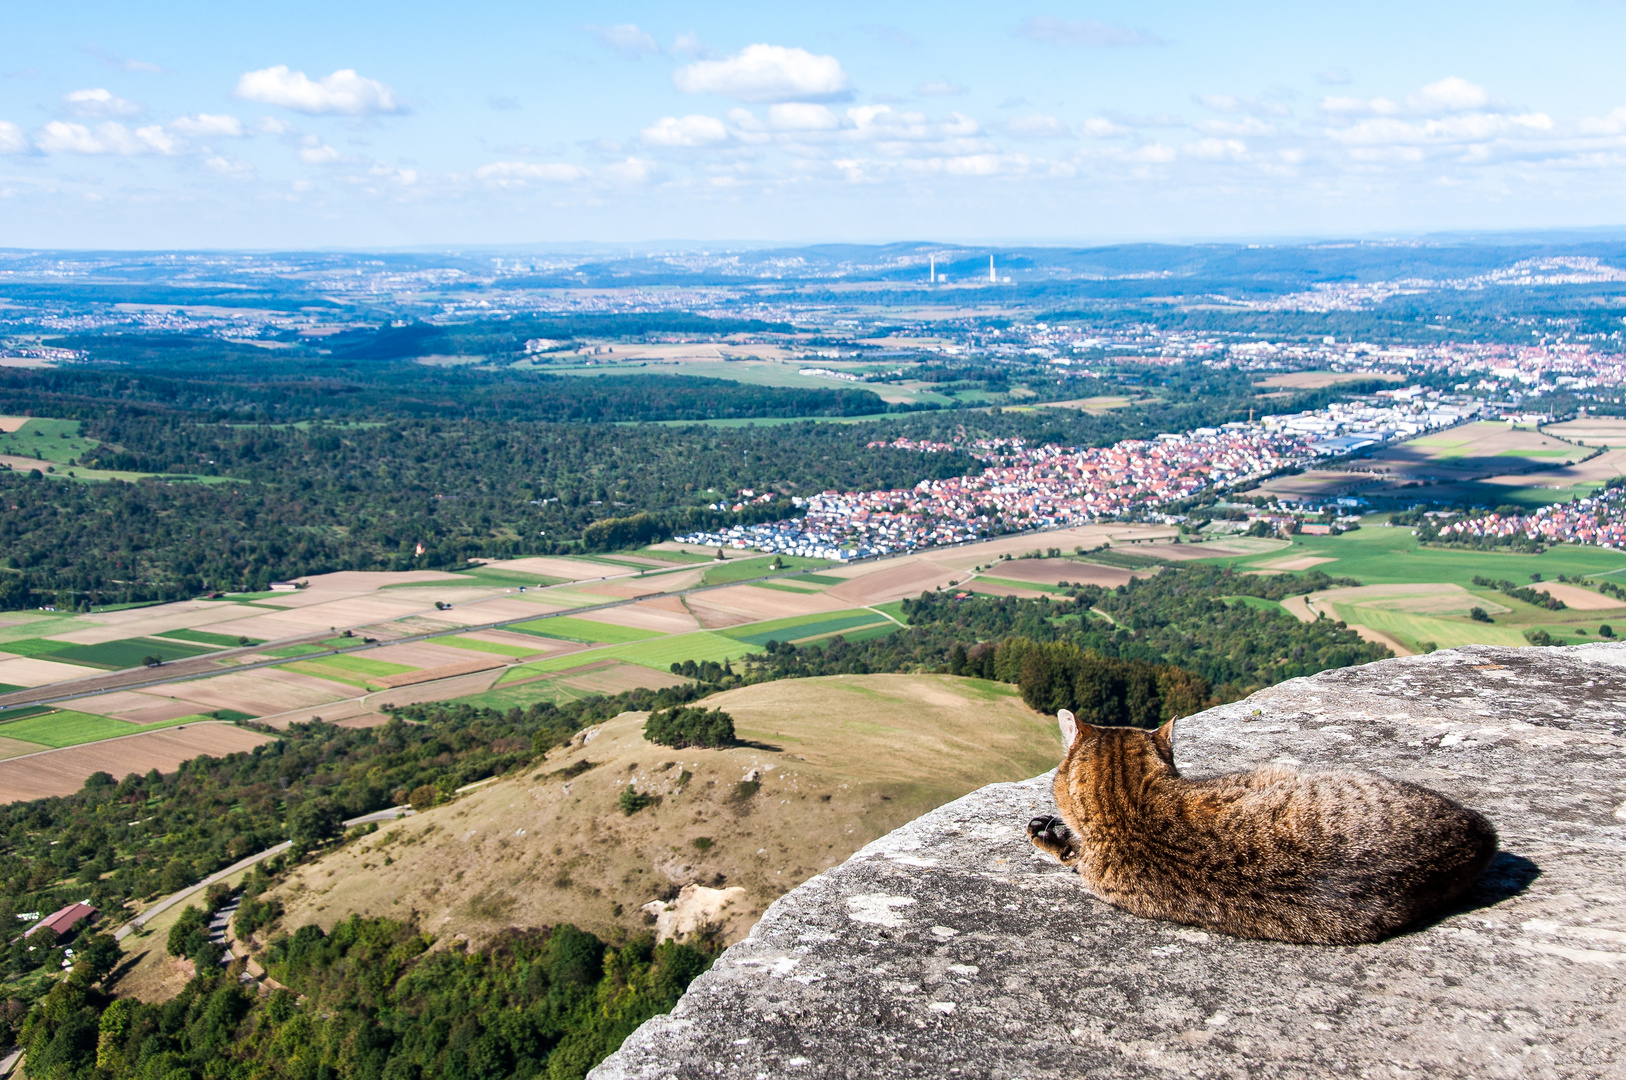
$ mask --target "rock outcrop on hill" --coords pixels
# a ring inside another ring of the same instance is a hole
[[[1086,896],[1077,875],[1037,856],[1023,835],[1028,818],[1051,807],[1050,776],[984,788],[896,830],[775,902],[747,940],[729,948],[669,1015],[649,1021],[591,1075],[599,1080],[734,1076],[923,1077],[1621,1077],[1626,1072],[1626,644],[1561,649],[1467,648],[1322,673],[1189,718],[1177,725],[1176,759],[1188,775],[1245,769],[1273,761],[1312,769],[1350,765],[1436,788],[1489,815],[1504,848],[1469,902],[1448,917],[1373,946],[1317,947],[1246,941],[1128,915]]]

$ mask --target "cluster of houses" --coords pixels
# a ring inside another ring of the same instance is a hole
[[[1594,497],[1540,507],[1526,514],[1503,515],[1492,513],[1455,522],[1441,528],[1442,534],[1482,538],[1486,537],[1501,538],[1520,536],[1552,543],[1575,543],[1615,548],[1626,548],[1626,489],[1617,488],[1605,491]]]
[[[928,453],[963,452],[984,465],[980,474],[922,481],[910,489],[823,493],[797,503],[804,516],[771,523],[681,535],[677,541],[843,561],[970,541],[1014,531],[1141,516],[1207,490],[1234,488],[1290,467],[1460,423],[1478,414],[1477,404],[1443,402],[1417,387],[1392,392],[1394,404],[1342,403],[1320,410],[1119,442],[1104,448],[1029,446],[1021,439],[1005,438],[949,443],[901,439],[871,445]],[[743,488],[737,510],[755,493]]]

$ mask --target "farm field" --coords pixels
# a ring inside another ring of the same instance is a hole
[[[1160,527],[1104,525],[999,540],[856,565],[787,559],[788,568],[813,567],[807,576],[757,582],[740,580],[768,572],[769,556],[715,560],[694,551],[655,548],[590,559],[517,560],[454,576],[438,572],[339,573],[315,577],[297,590],[87,614],[30,612],[7,615],[0,630],[0,675],[0,713],[73,685],[88,691],[52,706],[73,720],[0,722],[0,755],[54,746],[67,747],[157,726],[193,726],[201,715],[259,718],[274,728],[317,716],[343,725],[381,723],[384,703],[457,700],[505,708],[681,681],[669,669],[677,661],[733,662],[774,640],[807,643],[840,634],[855,641],[897,632],[901,600],[943,586],[998,595],[1044,595],[1064,581],[1114,587],[1172,562],[1198,560],[1269,572],[1302,572],[1310,567],[1373,585],[1430,583],[1456,590],[1455,606],[1352,595],[1327,599],[1322,608],[1403,651],[1463,641],[1523,642],[1524,630],[1539,628],[1570,641],[1589,638],[1617,612],[1608,599],[1578,586],[1572,609],[1552,613],[1472,585],[1474,574],[1524,583],[1537,565],[1546,577],[1626,571],[1626,558],[1596,549],[1560,548],[1537,557],[1418,548],[1408,529],[1369,527],[1338,537],[1300,537],[1297,542],[1229,536],[1199,543],[1173,544],[1174,530]],[[62,662],[87,650],[104,660],[151,643],[192,653],[155,670],[122,672],[143,681],[126,688],[105,667]],[[737,578],[688,596],[664,591],[714,575]],[[538,581],[576,575],[568,584],[520,590],[499,575]],[[1071,553],[1110,542],[1113,548],[1088,559]],[[1495,623],[1472,622],[1466,612],[1483,606]],[[640,573],[655,558],[670,558],[669,569]],[[1315,617],[1306,600],[1297,600],[1294,614]],[[210,649],[232,643],[224,664]],[[1049,549],[1067,553],[1058,559],[1032,557]],[[578,615],[576,607],[621,604]],[[256,642],[237,648],[239,634]]]
[[[1583,586],[1556,583],[1557,575],[1597,577],[1626,584],[1626,554],[1599,548],[1570,545],[1552,547],[1539,555],[1420,546],[1410,529],[1373,523],[1341,536],[1297,536],[1289,549],[1263,556],[1221,557],[1203,561],[1247,571],[1318,570],[1333,576],[1357,579],[1362,587],[1332,589],[1283,606],[1300,618],[1313,618],[1319,613],[1383,634],[1409,652],[1425,651],[1429,644],[1442,648],[1468,644],[1525,645],[1524,631],[1540,629],[1570,642],[1599,639],[1599,626],[1626,622],[1626,605]],[[1475,576],[1546,591],[1571,605],[1567,610],[1549,611],[1473,583]],[[1468,613],[1476,606],[1494,622],[1474,621]]]
[[[1032,712],[1004,685],[948,676],[870,675],[793,680],[739,688],[707,700],[734,716],[739,735],[753,744],[724,750],[670,750],[642,739],[643,713],[627,713],[596,726],[591,742],[576,740],[521,777],[490,784],[449,805],[407,818],[294,872],[275,894],[287,905],[287,929],[314,922],[327,927],[354,912],[385,915],[411,905],[427,923],[481,942],[506,926],[570,921],[597,933],[633,932],[643,926],[639,908],[669,882],[721,878],[744,892],[722,921],[724,941],[740,939],[771,900],[905,821],[987,783],[1030,777],[1056,765],[1062,748],[1052,720]],[[616,800],[628,785],[660,801],[629,818]],[[553,774],[584,761],[593,765],[568,781]],[[760,787],[742,789],[739,781],[752,770],[761,770]]]
[[[1342,465],[1272,478],[1247,494],[1274,494],[1292,497],[1325,497],[1356,493],[1378,506],[1407,506],[1420,501],[1444,505],[1543,505],[1590,492],[1626,470],[1626,444],[1621,422],[1598,418],[1536,429],[1483,420],[1428,434],[1376,450]]]
[[[26,757],[0,761],[0,803],[66,795],[79,790],[90,773],[103,770],[119,777],[131,772],[142,773],[155,768],[165,772],[174,770],[180,763],[202,754],[218,756],[249,750],[272,737],[227,723],[210,721],[188,724],[183,728],[152,731],[112,742],[95,742]]]

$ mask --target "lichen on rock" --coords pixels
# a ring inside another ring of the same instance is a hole
[[[1356,767],[1435,788],[1490,816],[1504,848],[1468,902],[1444,918],[1371,946],[1325,947],[1246,941],[1126,914],[1087,896],[1077,875],[1038,855],[1023,835],[1028,818],[1051,809],[1050,775],[981,789],[896,830],[776,901],[753,931],[693,984],[672,1014],[648,1022],[591,1075],[602,1080],[715,1076],[967,1077],[1304,1076],[1619,1077],[1626,1072],[1626,729],[1626,643],[1557,649],[1466,648],[1320,673],[1180,721],[1175,758],[1188,775],[1248,769],[1271,761],[1307,768]]]

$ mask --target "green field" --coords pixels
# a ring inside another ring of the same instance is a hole
[[[679,635],[665,636],[650,640],[614,645],[534,662],[511,668],[498,680],[498,685],[579,666],[601,659],[614,658],[668,672],[672,663],[686,660],[723,662],[761,651],[759,648],[712,631],[699,631]]]
[[[626,627],[592,621],[569,616],[556,616],[508,626],[504,629],[552,639],[592,643],[615,644],[640,641],[662,636],[660,632]]]
[[[160,639],[173,639],[190,642],[225,647],[239,647],[244,644],[255,645],[263,643],[263,639],[249,638],[243,641],[237,636],[226,635],[197,630],[181,629],[161,633],[153,636]]]
[[[144,725],[138,725],[106,717],[68,710],[54,710],[47,713],[29,716],[19,720],[0,723],[0,736],[34,743],[51,748],[61,748],[154,730],[178,726],[212,718],[199,715]]]
[[[63,465],[99,445],[96,441],[79,436],[80,422],[76,420],[63,420],[44,418],[30,418],[14,433],[0,433],[0,453],[31,457]]]
[[[326,651],[322,645],[306,642],[281,647],[267,651],[266,655],[281,658],[292,658]]]
[[[1350,601],[1333,600],[1332,607],[1342,621],[1387,633],[1409,648],[1423,648],[1429,643],[1441,648],[1470,644],[1527,645],[1523,632],[1539,628],[1568,642],[1596,639],[1598,626],[1614,620],[1626,622],[1626,611],[1549,611],[1472,584],[1475,576],[1529,585],[1533,572],[1552,582],[1561,574],[1572,577],[1626,574],[1626,554],[1600,548],[1569,545],[1553,547],[1538,555],[1420,545],[1410,528],[1371,523],[1342,536],[1296,537],[1291,547],[1260,555],[1212,558],[1200,561],[1245,571],[1265,569],[1273,561],[1310,557],[1330,559],[1313,568],[1336,578],[1354,578],[1364,585],[1455,584],[1468,591],[1460,606],[1480,605],[1490,612],[1494,622],[1472,621],[1465,611],[1400,611],[1399,597],[1365,597]],[[1271,602],[1244,597],[1240,601],[1260,608]]]
[[[25,687],[8,684],[0,683],[0,694],[5,694],[24,689]]]
[[[1349,623],[1356,623],[1393,635],[1410,646],[1429,640],[1442,649],[1470,644],[1522,646],[1527,644],[1521,629],[1510,626],[1477,623],[1467,619],[1424,615],[1379,609],[1372,606],[1334,605],[1340,618]]]
[[[777,571],[769,568],[774,556],[761,556],[733,559],[718,563],[706,572],[702,579],[702,584],[709,585],[723,584],[772,574]],[[779,556],[784,570],[821,569],[835,564],[828,560],[806,558],[793,556]]]
[[[985,584],[1019,588],[1060,595],[1067,595],[1071,590],[1055,585],[1012,579],[1006,579],[980,573],[977,577],[966,583],[963,587],[975,591],[978,584]]]
[[[0,643],[0,651],[31,657],[106,669],[119,669],[139,667],[151,656],[158,656],[165,662],[205,654],[216,650],[212,648],[161,638],[133,638],[88,645],[32,638]]]
[[[1526,582],[1530,573],[1539,571],[1549,581],[1560,575],[1602,574],[1626,570],[1626,553],[1575,545],[1552,547],[1540,555],[1420,546],[1410,528],[1370,525],[1340,536],[1295,536],[1292,546],[1265,554],[1207,558],[1201,562],[1252,570],[1274,561],[1316,556],[1333,560],[1314,567],[1334,577],[1353,577],[1366,584],[1452,582],[1469,588],[1475,575]]]
[[[417,669],[413,666],[381,661],[354,655],[333,655],[301,662],[308,665],[315,665],[356,674],[376,676],[380,677],[406,673]]]
[[[13,655],[34,658],[53,658],[57,652],[74,646],[70,643],[40,638],[21,638],[8,641],[0,642],[0,650]]]
[[[819,592],[819,588],[801,588],[779,581],[758,581],[750,583],[748,587],[761,588],[776,591],[787,592],[802,595],[812,595]]]
[[[856,609],[844,612],[816,614],[755,623],[740,627],[718,631],[721,635],[752,645],[764,645],[769,641],[799,641],[831,635],[846,630],[886,622],[884,617],[870,610]]]
[[[540,649],[505,643],[497,643],[458,637],[436,637],[433,644],[492,654],[510,656],[524,656],[535,655]]]

